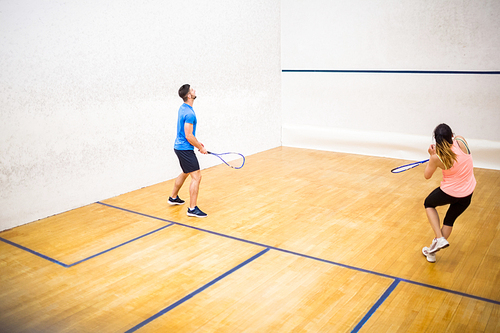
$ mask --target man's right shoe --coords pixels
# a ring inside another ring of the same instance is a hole
[[[195,208],[191,210],[192,209],[188,208],[187,213],[187,215],[193,217],[197,217],[202,218],[207,217],[207,214],[202,211],[196,206],[195,207]]]
[[[429,248],[428,253],[434,253],[440,250],[449,246],[449,242],[443,237],[439,238],[435,238]]]

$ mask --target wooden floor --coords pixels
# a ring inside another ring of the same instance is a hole
[[[210,215],[205,220],[186,217],[186,205],[170,207],[166,202],[173,185],[172,180],[9,230],[0,233],[0,332],[481,332],[500,332],[500,171],[476,169],[477,186],[471,206],[457,221],[450,239],[450,247],[437,253],[437,263],[428,263],[420,250],[431,243],[433,235],[425,215],[423,200],[440,182],[439,174],[429,181],[423,178],[423,166],[401,174],[391,174],[389,170],[405,161],[383,158],[281,147],[249,156],[244,169],[236,170],[220,165],[203,171],[199,207]],[[188,199],[187,186],[180,193],[181,198]]]

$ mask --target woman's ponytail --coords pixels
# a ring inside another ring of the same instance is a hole
[[[450,169],[453,165],[457,158],[456,154],[452,150],[451,148],[453,144],[453,133],[451,129],[448,125],[444,124],[440,124],[435,128],[434,132],[434,136],[436,143],[436,152],[446,169]]]

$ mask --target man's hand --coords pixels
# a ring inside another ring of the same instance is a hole
[[[200,150],[199,148],[200,153],[204,154],[208,154],[207,148],[206,150],[204,146],[201,142],[199,142],[201,146]]]
[[[193,124],[187,123],[185,123],[184,127],[186,139],[190,144],[199,149],[199,151],[203,154],[207,154],[208,152],[204,147],[204,145],[200,142],[197,139],[193,134]]]

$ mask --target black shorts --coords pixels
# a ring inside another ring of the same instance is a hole
[[[194,150],[178,150],[174,149],[175,152],[179,160],[182,169],[185,174],[200,170],[199,164],[196,156]]]
[[[424,205],[425,208],[434,208],[438,206],[450,205],[448,209],[445,217],[442,224],[453,227],[455,221],[469,206],[471,202],[472,194],[466,197],[461,198],[457,198],[449,195],[444,192],[439,187],[432,191],[425,200]]]

